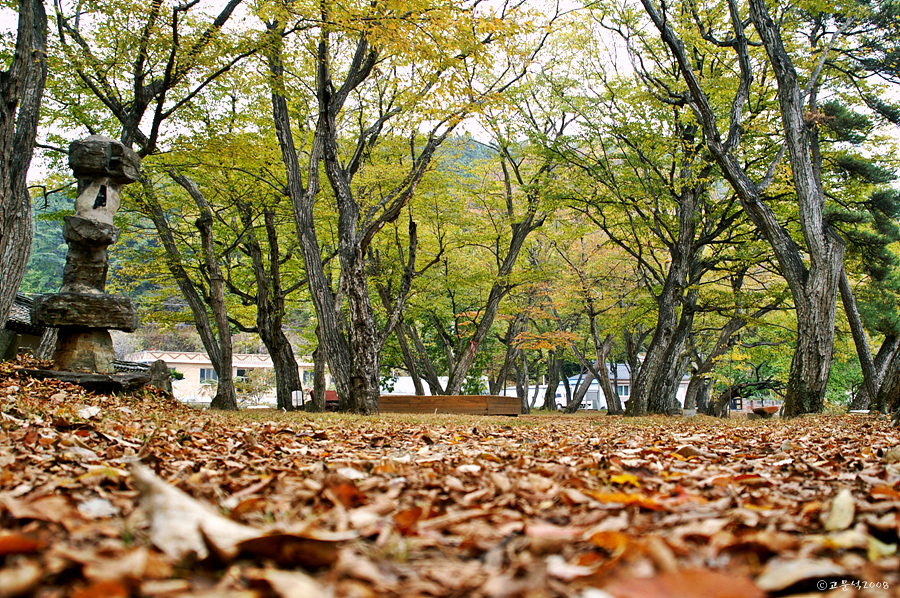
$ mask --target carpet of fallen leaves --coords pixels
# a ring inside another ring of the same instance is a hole
[[[225,414],[193,410],[153,391],[120,396],[93,395],[66,383],[20,377],[15,364],[0,365],[0,597],[202,596],[262,598],[375,597],[748,597],[774,595],[899,596],[900,443],[889,422],[869,416],[816,417],[787,421],[717,420],[703,417],[638,420],[597,416],[527,416],[512,418],[382,416],[373,418],[269,412]]]

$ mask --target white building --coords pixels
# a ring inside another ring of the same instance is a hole
[[[214,395],[218,377],[207,354],[198,352],[160,351],[144,351],[126,356],[127,361],[150,363],[160,360],[164,361],[173,373],[173,393],[176,399],[186,402],[195,402],[208,403]],[[273,369],[272,358],[266,354],[234,354],[232,360],[233,366],[232,373],[235,379],[243,378],[256,369]],[[313,363],[309,357],[297,358],[298,371],[305,389],[311,389],[313,384]],[[274,387],[262,399],[264,403],[275,404],[275,391]],[[329,387],[332,383],[330,375],[326,371],[326,382]]]

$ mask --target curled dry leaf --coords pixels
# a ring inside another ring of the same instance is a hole
[[[773,559],[766,567],[763,572],[756,580],[756,585],[763,590],[771,592],[779,592],[805,580],[846,576],[846,570],[832,561],[821,559],[797,559],[791,560]]]
[[[275,569],[251,569],[244,572],[245,576],[250,580],[253,585],[258,585],[262,582],[279,598],[329,598],[334,595],[330,590],[324,587],[311,577],[302,572],[290,571],[282,571]]]
[[[826,520],[824,526],[827,531],[840,531],[845,530],[852,525],[855,515],[855,500],[850,490],[845,488],[841,490],[832,502],[831,508]]]
[[[291,534],[273,534],[247,539],[237,544],[236,549],[241,555],[263,559],[270,559],[280,566],[289,568],[302,567],[308,569],[317,569],[333,565],[337,560],[340,550],[340,540],[327,540]]]
[[[38,565],[30,561],[22,561],[14,565],[0,569],[0,598],[10,598],[25,595],[36,589],[42,577],[42,570]]]
[[[261,536],[257,530],[238,524],[215,513],[209,507],[163,481],[148,468],[136,463],[132,468],[132,475],[141,496],[142,504],[148,515],[151,529],[151,540],[156,547],[171,557],[180,560],[193,553],[201,560],[209,555],[206,540],[210,543],[219,557],[234,558],[238,552],[237,545],[242,541]]]

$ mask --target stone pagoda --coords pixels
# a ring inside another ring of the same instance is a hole
[[[138,327],[137,311],[130,297],[106,295],[105,287],[108,270],[108,247],[117,241],[120,230],[113,225],[113,217],[120,205],[120,193],[124,186],[137,180],[140,173],[140,157],[120,142],[100,136],[93,136],[72,143],[69,148],[69,164],[78,182],[74,215],[65,217],[63,233],[68,249],[62,285],[58,293],[42,295],[34,300],[33,321],[45,326],[58,328],[58,339],[53,361],[56,372],[45,371],[45,375],[66,374],[53,376],[100,388],[117,388],[129,376],[116,375],[114,365],[115,356],[109,330],[114,329],[132,332]],[[109,386],[102,383],[107,378]]]

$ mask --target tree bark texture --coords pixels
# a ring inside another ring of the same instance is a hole
[[[842,268],[840,275],[839,291],[844,310],[849,324],[863,375],[864,385],[868,396],[876,396],[880,380],[871,353],[862,320],[858,311],[855,298],[846,273],[846,269]]]
[[[30,252],[32,237],[32,201],[27,189],[27,174],[33,153],[41,103],[47,75],[46,42],[47,22],[44,5],[41,0],[19,0],[15,51],[9,69],[0,74],[0,167],[0,276],[3,282],[0,286],[0,325],[5,324],[22,280]]]
[[[561,374],[561,362],[555,351],[552,350],[548,352],[547,364],[548,362],[548,372],[546,390],[545,388],[544,403],[542,409],[550,411],[557,411],[556,400],[556,394],[559,387]]]
[[[310,411],[318,412],[324,412],[326,409],[326,400],[325,396],[326,390],[326,364],[327,356],[325,352],[322,348],[322,339],[320,330],[317,326],[316,333],[318,344],[312,355],[314,366],[313,393],[313,399]]]
[[[218,382],[215,396],[210,404],[210,409],[231,410],[238,410],[237,397],[234,386],[233,363],[233,348],[231,330],[227,314],[224,278],[218,263],[218,258],[215,251],[212,228],[212,214],[208,208],[195,223],[200,233],[204,262],[204,272],[208,280],[209,287],[208,304],[214,318],[217,333],[218,349],[215,359],[210,358],[218,376]]]
[[[656,298],[658,312],[656,325],[639,372],[633,380],[631,397],[627,405],[626,413],[633,416],[644,415],[648,412],[666,414],[673,412],[677,406],[676,392],[681,372],[678,367],[692,329],[698,294],[696,288],[688,289],[689,285],[698,283],[702,271],[700,249],[697,245],[697,217],[702,196],[707,191],[702,187],[684,187],[679,194],[678,209],[679,227],[678,238],[669,243],[670,264],[661,293]],[[685,173],[684,180],[690,180],[689,173]]]
[[[900,347],[900,336],[890,334],[885,336],[879,349],[875,357],[874,362],[876,373],[877,386],[880,387],[884,381],[888,367]],[[862,410],[869,409],[872,402],[871,396],[863,385],[851,401],[850,410]]]

